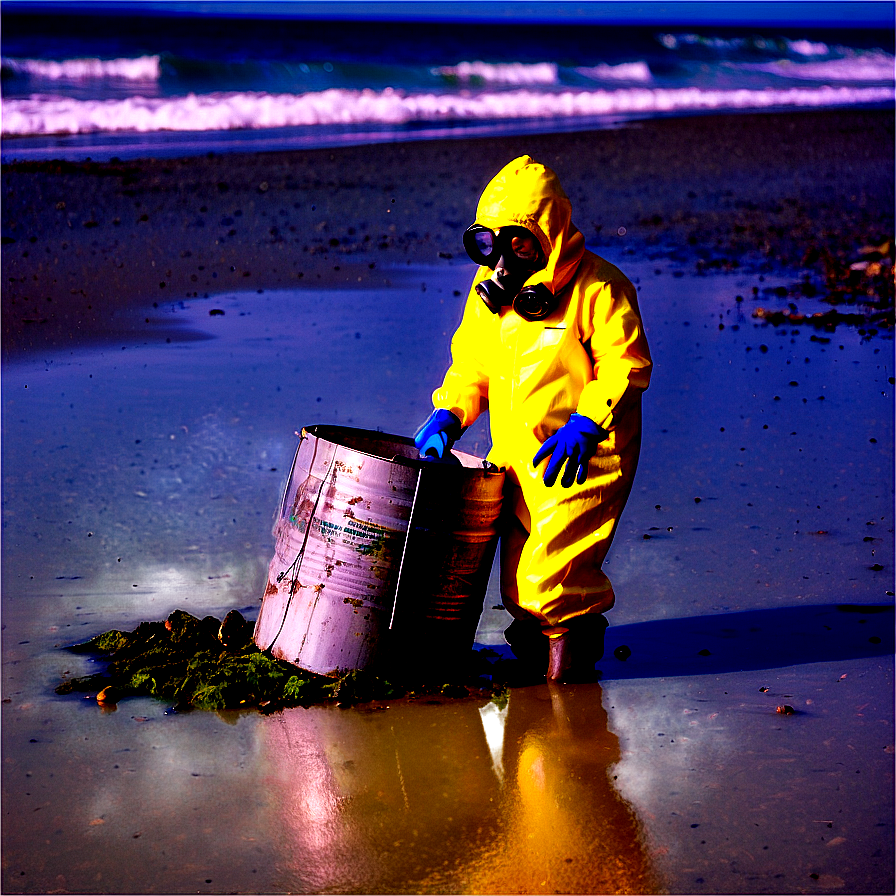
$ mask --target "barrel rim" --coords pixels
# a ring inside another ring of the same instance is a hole
[[[364,455],[390,463],[396,463],[417,470],[433,467],[432,462],[416,457],[409,457],[398,454],[392,457],[386,457],[358,447],[343,444],[338,438],[340,433],[349,433],[356,437],[392,441],[410,448],[415,448],[414,439],[378,430],[363,429],[336,424],[321,423],[302,427],[302,437],[311,436]],[[474,462],[472,466],[463,465],[465,469],[492,475],[506,472],[486,459],[461,451],[454,450],[453,452]]]

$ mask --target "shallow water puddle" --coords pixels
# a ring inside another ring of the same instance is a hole
[[[300,427],[324,421],[409,435],[428,414],[430,393],[445,366],[468,270],[396,272],[393,289],[230,294],[159,310],[214,338],[151,346],[116,345],[9,364],[3,371],[3,766],[5,891],[186,892],[585,892],[622,890],[688,892],[879,892],[889,890],[893,855],[892,614],[893,566],[893,343],[889,337],[756,324],[749,276],[673,277],[670,267],[622,264],[637,281],[657,372],[646,398],[642,464],[607,567],[617,591],[600,685],[514,689],[507,706],[471,701],[415,702],[348,710],[320,706],[266,717],[255,714],[167,713],[164,703],[126,699],[113,713],[51,691],[63,674],[88,674],[91,662],[56,647],[181,608],[196,615],[257,611],[273,544],[269,530]],[[507,617],[492,586],[478,635],[481,644],[499,646]],[[488,439],[482,425],[465,435],[465,450],[485,454]]]
[[[280,887],[333,891],[418,892],[573,892],[654,891],[658,884],[636,814],[615,787],[610,771],[620,754],[618,740],[608,727],[599,684],[559,688],[540,686],[515,690],[504,709],[461,702],[451,706],[395,706],[384,712],[287,714],[265,728],[265,745],[274,755],[289,756],[273,789],[281,796],[286,824],[281,836],[284,856],[298,846],[300,859],[284,863]],[[334,831],[336,845],[328,841],[317,851],[322,827]],[[309,766],[314,770],[311,788],[302,783]],[[308,863],[307,854],[318,855],[320,861]]]

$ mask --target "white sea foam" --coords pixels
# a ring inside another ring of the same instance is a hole
[[[133,97],[119,100],[89,101],[45,96],[2,100],[2,133],[7,136],[115,132],[208,131],[350,124],[379,124],[400,125],[415,122],[483,121],[534,118],[576,118],[593,116],[661,114],[678,112],[765,109],[779,107],[825,107],[894,101],[894,89],[887,87],[821,87],[774,90],[704,90],[696,88],[656,89],[638,87],[613,90],[514,91],[473,94],[406,93],[388,88],[382,91],[333,89],[307,94],[225,93],[166,98]]]
[[[648,64],[642,60],[637,62],[623,63],[614,65],[604,64],[587,67],[578,67],[574,70],[580,75],[598,81],[621,81],[647,83],[652,82],[652,75]]]
[[[3,68],[14,73],[47,80],[62,80],[83,81],[107,79],[117,79],[131,81],[153,81],[159,79],[161,71],[160,56],[155,55],[132,58],[102,59],[96,58],[82,58],[57,61],[49,60],[2,58]]]
[[[853,82],[857,81],[870,82],[896,82],[896,58],[886,52],[878,52],[810,62],[795,62],[783,60],[768,63],[742,64],[741,68],[783,77],[824,82]]]
[[[727,38],[690,33],[682,34],[666,33],[658,36],[659,42],[668,49],[675,50],[689,46],[704,47],[722,54],[731,53],[736,54],[748,47],[759,51],[784,50],[799,56],[828,56],[839,48],[832,49],[827,43],[804,39],[766,38],[760,36]]]
[[[552,85],[558,83],[558,65],[552,62],[532,63],[488,63],[480,61],[462,62],[454,66],[437,67],[434,71],[443,77],[464,82],[471,82],[475,81],[486,84],[533,85]]]
[[[805,40],[794,40],[788,42],[791,51],[796,54],[804,56],[824,56],[830,54],[830,49],[827,44],[820,42],[816,42]]]

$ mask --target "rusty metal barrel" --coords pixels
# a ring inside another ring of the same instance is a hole
[[[472,647],[497,543],[504,473],[481,459],[455,450],[452,464],[419,460],[413,439],[339,426],[318,425],[304,429],[274,524],[275,550],[254,635],[258,647],[315,674],[333,675],[364,668],[386,669],[409,662],[450,661]]]

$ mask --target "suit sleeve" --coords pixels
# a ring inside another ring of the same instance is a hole
[[[611,430],[625,405],[624,396],[645,390],[649,384],[652,362],[634,288],[627,280],[615,280],[597,285],[583,311],[588,319],[582,321],[583,332],[591,334],[588,346],[594,365],[594,378],[585,387],[580,397],[577,412],[593,420],[604,429]]]
[[[488,335],[493,327],[492,315],[477,294],[471,289],[465,308],[462,320],[452,339],[451,348],[452,362],[444,377],[442,384],[432,395],[433,407],[448,409],[460,419],[464,428],[470,426],[488,407],[489,377],[485,360]]]

